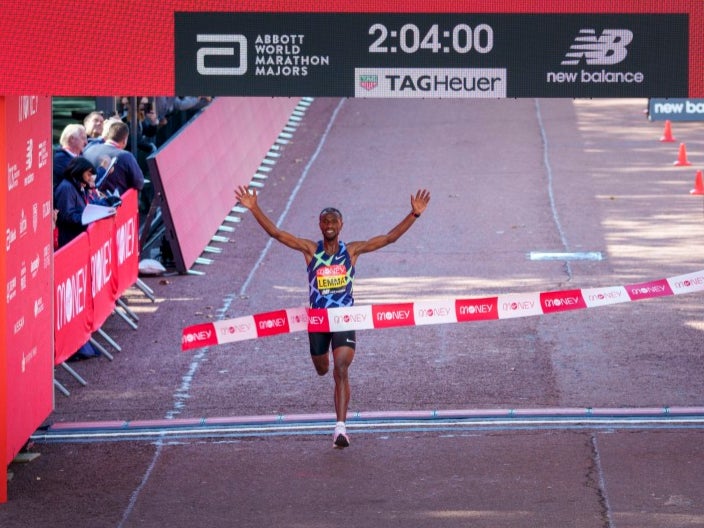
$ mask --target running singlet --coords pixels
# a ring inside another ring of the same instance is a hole
[[[310,302],[312,308],[325,308],[347,306],[352,306],[354,302],[352,292],[352,284],[354,276],[354,268],[351,262],[351,258],[344,243],[340,241],[338,253],[331,255],[325,254],[323,242],[319,241],[316,251],[308,267]]]

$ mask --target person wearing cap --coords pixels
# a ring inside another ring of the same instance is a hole
[[[425,189],[418,190],[410,199],[411,210],[390,232],[362,241],[344,242],[338,239],[343,226],[343,217],[338,209],[331,207],[323,209],[319,216],[319,225],[323,238],[317,242],[295,236],[278,228],[258,206],[256,191],[240,186],[235,192],[238,202],[252,213],[257,222],[273,238],[287,247],[302,252],[308,269],[310,304],[311,308],[329,308],[353,305],[354,301],[352,288],[357,258],[362,254],[378,250],[396,241],[409,229],[425,210],[430,200],[430,192]],[[328,333],[309,332],[310,353],[317,373],[322,376],[329,371],[330,349],[333,357],[334,397],[336,424],[333,436],[333,447],[338,448],[348,447],[350,443],[345,424],[351,394],[348,371],[354,357],[356,346],[356,338],[354,330]]]

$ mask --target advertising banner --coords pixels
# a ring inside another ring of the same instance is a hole
[[[5,98],[4,111],[0,125],[4,130],[4,165],[5,175],[3,189],[6,201],[2,213],[5,222],[4,257],[5,317],[3,321],[3,347],[6,352],[5,364],[7,380],[6,391],[2,398],[7,398],[7,427],[2,432],[7,435],[4,462],[9,463],[21,449],[29,437],[50,413],[53,408],[53,376],[52,285],[53,241],[51,151],[51,99],[47,97],[20,96]]]
[[[0,455],[6,453],[7,439],[7,406],[8,402],[7,379],[7,344],[6,325],[2,324],[0,328]],[[5,299],[7,291],[6,258],[5,251],[0,250],[0,299]],[[7,502],[7,464],[0,464],[0,503]],[[6,144],[6,134],[5,127],[0,124],[0,168],[7,166],[5,149],[1,147]],[[0,240],[3,248],[6,243],[6,218],[4,214],[0,214]],[[7,211],[7,187],[0,184],[0,211]],[[0,96],[0,123],[5,123],[5,98]],[[6,302],[0,302],[0,321],[6,321]]]
[[[93,301],[93,312],[91,328],[93,332],[98,330],[114,310],[117,297],[118,284],[114,216],[89,224],[87,231],[89,244],[90,282],[90,291]]]
[[[54,253],[54,291],[55,313],[54,322],[55,344],[55,364],[59,364],[65,361],[90,339],[93,326],[93,297],[91,293],[91,272],[88,256],[90,247],[87,233],[83,233]]]
[[[648,117],[652,120],[691,121],[704,121],[704,99],[668,98],[664,99],[660,98],[654,98],[649,100]]]
[[[83,3],[57,0],[31,4],[5,2],[0,20],[0,47],[9,52],[0,55],[0,93],[20,95],[28,91],[46,95],[87,96],[124,94],[266,96],[418,97],[420,93],[433,97],[704,97],[704,3],[700,0],[509,0],[499,1],[477,0],[382,0],[362,3],[352,0],[302,1],[162,0],[156,10],[152,2],[101,3],[98,17],[110,21],[110,30],[121,37],[121,46],[86,46],[85,42],[103,42],[105,25],[85,23],[91,13]],[[67,68],[64,49],[82,49],[81,58],[73,68]],[[399,69],[431,69],[416,75]],[[95,75],[110,64],[110,75]],[[149,31],[136,21],[148,21]],[[56,24],[56,13],[61,13],[61,24]]]
[[[175,13],[176,93],[206,93],[216,95],[248,94],[266,96],[298,95],[400,98],[607,97],[686,96],[688,92],[689,17],[685,14],[590,14],[404,13]]]
[[[320,309],[301,307],[196,324],[182,329],[182,351],[299,331],[320,332],[334,332],[471,322],[510,319],[557,314],[565,311],[586,309],[621,303],[704,291],[704,269],[682,275],[622,286],[537,292],[524,292],[501,294],[491,297],[467,299],[448,299],[369,305],[360,305]]]
[[[115,232],[117,287],[116,298],[120,296],[125,290],[135,284],[138,279],[139,267],[139,227],[138,204],[138,194],[136,190],[130,189],[121,195],[122,205],[117,208],[117,212],[114,218]]]

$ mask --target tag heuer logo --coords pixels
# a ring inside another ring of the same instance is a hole
[[[366,90],[369,91],[373,90],[378,84],[378,75],[360,75],[359,82],[360,86]]]

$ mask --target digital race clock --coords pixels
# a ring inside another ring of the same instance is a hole
[[[368,33],[373,39],[368,48],[370,53],[395,53],[399,52],[410,54],[421,52],[436,53],[449,53],[466,54],[472,51],[483,54],[489,53],[493,49],[494,41],[494,30],[489,24],[479,24],[473,27],[464,23],[460,23],[448,28],[442,28],[437,24],[432,24],[427,30],[419,28],[417,24],[407,23],[397,29],[392,29],[381,23],[375,23],[369,27]]]

